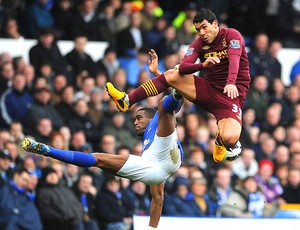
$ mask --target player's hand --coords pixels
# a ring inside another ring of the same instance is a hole
[[[226,95],[232,99],[237,98],[239,95],[237,87],[233,84],[227,84],[224,88],[224,89],[223,93],[228,94]]]
[[[149,52],[148,52],[150,56],[150,60],[148,60],[148,64],[150,72],[156,76],[159,76],[161,73],[158,68],[158,57],[156,53],[152,48]]]
[[[203,64],[203,68],[209,68],[214,66],[215,64],[220,63],[220,59],[217,57],[208,57]]]

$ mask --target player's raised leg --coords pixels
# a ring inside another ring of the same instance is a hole
[[[21,143],[21,147],[26,151],[50,157],[60,160],[64,162],[76,165],[82,167],[87,167],[96,166],[105,170],[111,173],[116,174],[121,168],[125,163],[129,157],[125,155],[118,155],[106,153],[85,153],[77,151],[65,150],[56,149],[43,143],[38,142],[34,140],[28,138],[24,138]]]
[[[113,100],[120,111],[125,112],[133,105],[137,102],[141,101],[149,97],[157,95],[165,91],[170,87],[172,87],[179,91],[181,95],[182,95],[189,100],[192,101],[196,98],[196,92],[194,82],[194,75],[180,75],[178,71],[171,69],[162,74],[155,78],[151,79],[144,83],[132,92],[129,94],[120,91],[113,86],[112,83],[108,82],[106,84],[107,91],[110,96]]]

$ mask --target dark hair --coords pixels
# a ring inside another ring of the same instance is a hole
[[[200,23],[204,21],[205,20],[206,20],[210,23],[211,23],[216,20],[217,20],[217,18],[215,14],[209,9],[205,8],[202,8],[196,15],[193,20],[193,23]]]
[[[154,114],[155,116],[156,110],[152,108],[144,108],[146,107],[138,109],[138,111],[144,111],[145,114],[147,118],[153,118]]]
[[[13,175],[17,175],[16,174],[20,175],[25,172],[26,173],[30,174],[29,173],[29,171],[23,167],[21,166],[19,166],[15,168],[13,172]]]

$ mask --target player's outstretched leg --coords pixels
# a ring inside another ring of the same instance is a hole
[[[21,143],[21,147],[26,151],[28,152],[32,152],[37,154],[46,155],[50,150],[48,146],[44,144],[28,138],[24,138]]]
[[[77,151],[65,150],[63,150],[57,149],[47,145],[28,138],[24,138],[21,143],[21,146],[25,151],[43,155],[68,163],[76,165],[82,167],[87,167],[96,166],[97,161],[93,154],[89,154]]]
[[[115,88],[112,83],[108,82],[106,84],[106,88],[109,95],[112,98],[116,105],[119,111],[124,112],[126,112],[129,108],[129,102],[128,95],[124,92],[122,92]]]
[[[226,147],[222,144],[219,134],[219,132],[217,132],[215,140],[215,143],[213,151],[213,160],[218,163],[223,161],[224,158],[226,154]]]

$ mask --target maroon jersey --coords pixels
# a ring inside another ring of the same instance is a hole
[[[205,69],[206,73],[205,78],[211,86],[223,91],[226,84],[234,84],[237,86],[240,96],[246,96],[250,82],[250,75],[248,58],[242,36],[237,30],[230,28],[221,28],[213,43],[209,45],[205,44],[200,38],[196,39],[189,47],[185,55],[180,64],[180,68],[179,70],[181,74],[191,74],[200,70],[203,69],[203,62],[209,57],[217,57],[220,59],[220,63],[215,64],[213,67]],[[201,61],[201,63],[195,64],[198,57]]]

